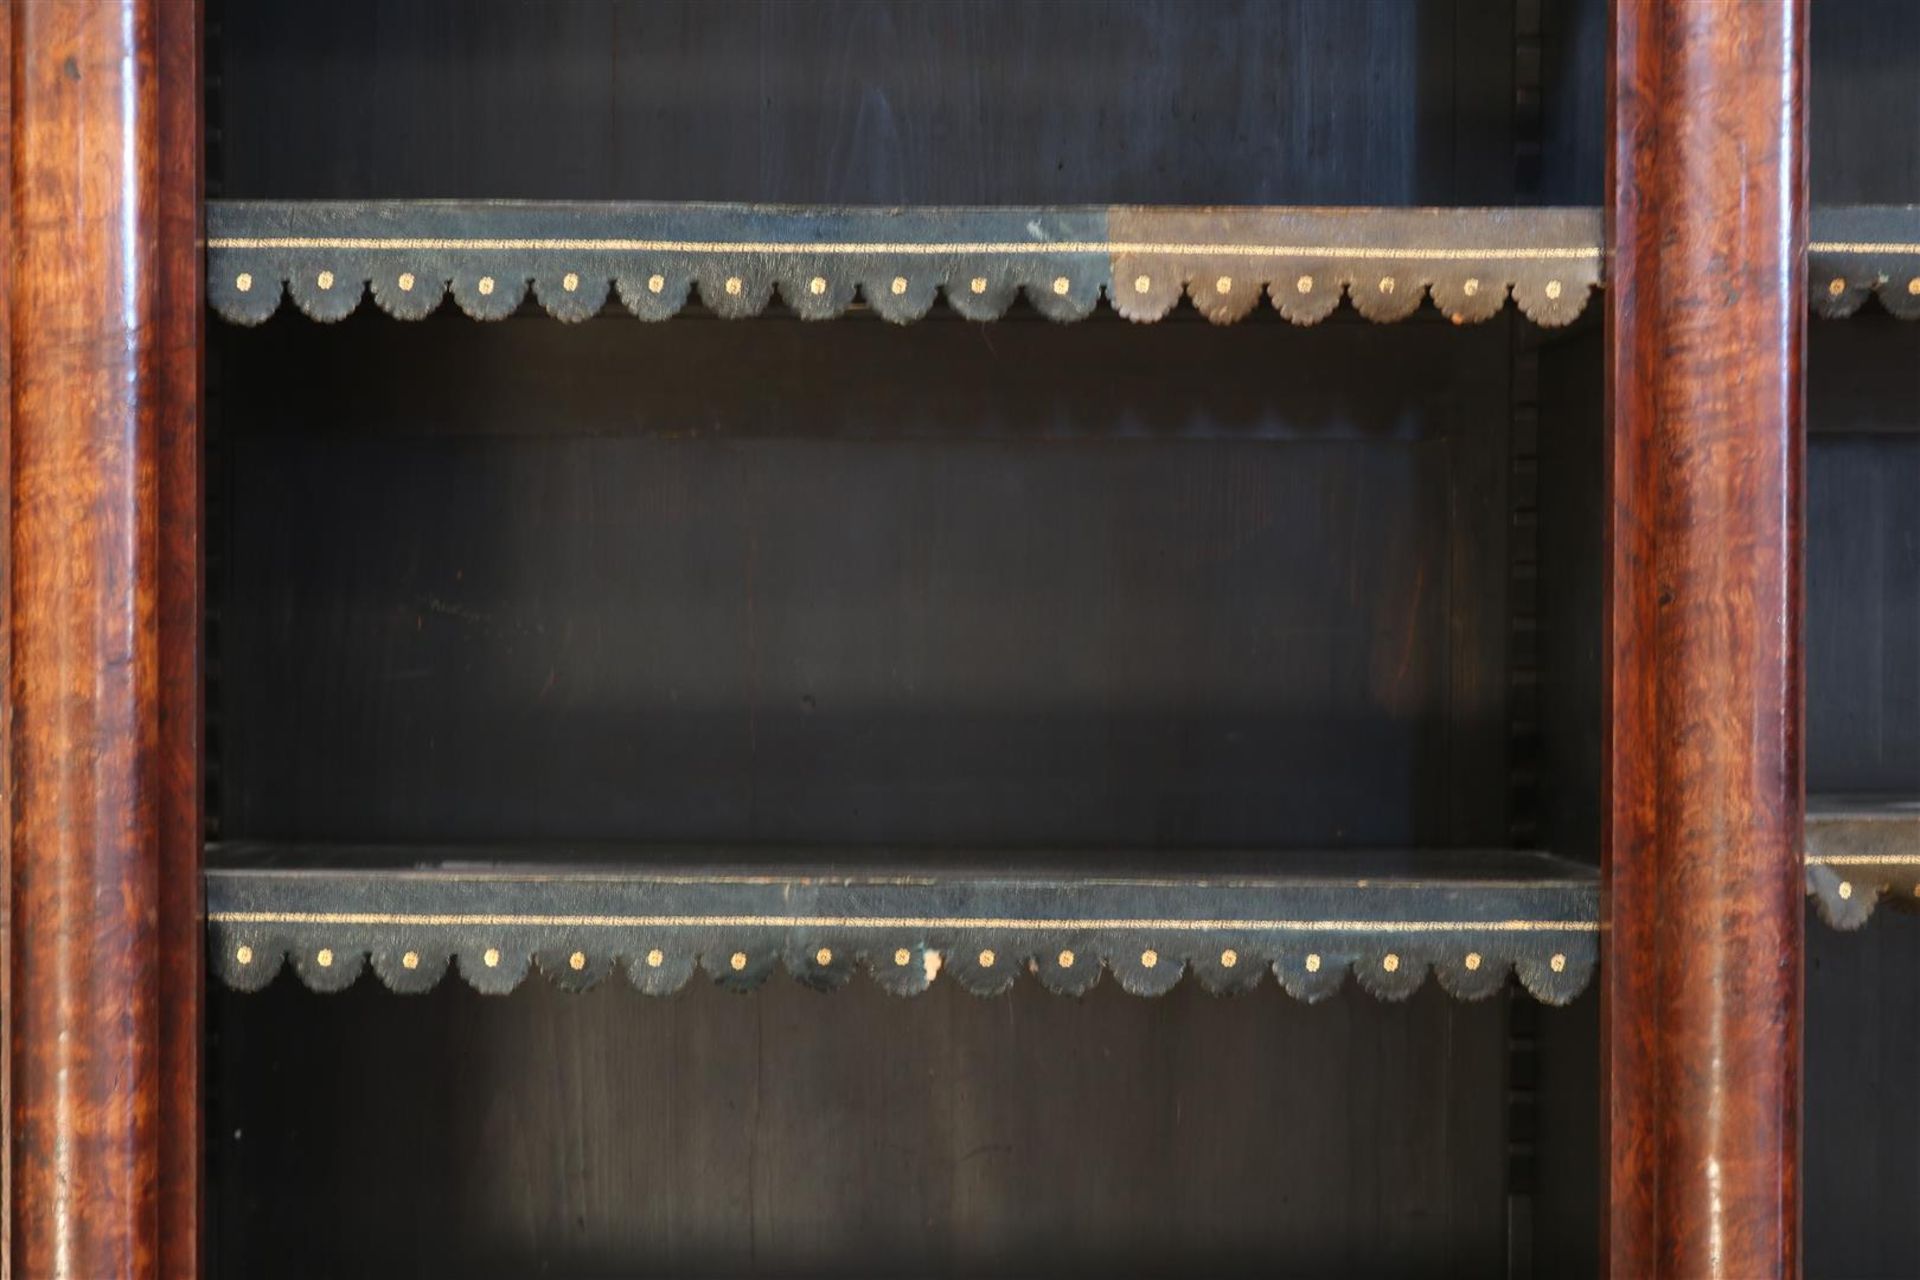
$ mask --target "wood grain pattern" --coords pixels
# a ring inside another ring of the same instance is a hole
[[[10,814],[14,785],[12,765],[12,511],[13,475],[11,327],[13,256],[9,248],[0,247],[0,532],[0,595],[0,706],[0,797],[5,797],[9,814],[0,815],[0,1276],[11,1276],[12,1238],[12,1138],[11,1101],[13,1005],[11,984],[12,962],[12,825]],[[12,246],[14,234],[12,214],[12,0],[0,0],[0,246]]]
[[[13,7],[15,272],[12,306],[14,517],[12,528],[13,751],[14,1028],[13,1267],[21,1277],[150,1277],[157,1269],[158,1040],[154,762],[156,684],[155,322],[158,147],[153,5],[135,1],[42,0]]]
[[[160,146],[156,318],[154,330],[159,532],[157,602],[159,772],[156,795],[161,1017],[161,1079],[159,1131],[160,1274],[173,1280],[200,1275],[203,993],[205,977],[201,867],[202,833],[202,447],[201,402],[204,343],[201,49],[201,0],[161,0],[155,14]]]
[[[1611,1194],[1605,1246],[1611,1275],[1781,1277],[1799,1272],[1798,1133],[1802,933],[1799,547],[1806,186],[1801,104],[1805,5],[1673,5],[1615,0],[1609,385],[1613,431],[1609,583],[1608,766],[1604,850],[1611,888],[1603,989]]]

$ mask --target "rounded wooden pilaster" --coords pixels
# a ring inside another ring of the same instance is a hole
[[[180,770],[163,764],[161,610],[182,614],[180,582],[163,589],[164,567],[194,548],[162,550],[160,431],[198,430],[178,409],[198,395],[198,342],[179,327],[197,321],[197,273],[179,242],[183,196],[176,191],[164,225],[162,183],[186,183],[199,167],[175,130],[162,128],[160,85],[162,63],[197,65],[197,8],[144,0],[18,0],[4,6],[13,115],[8,163],[11,227],[7,321],[12,499],[8,591],[11,803],[10,1252],[13,1274],[25,1277],[146,1277],[191,1272],[193,1251],[162,1246],[161,1200],[181,1217],[179,1188],[161,1184],[163,1133],[176,1135],[168,1182],[197,1169],[197,1122],[174,1108],[197,1100],[197,1045],[187,1054],[176,999],[197,1011],[199,992],[163,982],[162,932],[178,948],[181,915],[194,912],[197,853],[177,854],[199,803],[165,796]],[[197,710],[178,696],[183,671],[172,663],[172,695],[197,733]],[[175,864],[162,881],[163,832],[171,823]],[[163,1054],[163,1002],[176,1045]],[[162,57],[162,28],[183,46]]]
[[[1608,324],[1612,437],[1603,986],[1609,1199],[1605,1240],[1610,1274],[1627,1278],[1798,1275],[1802,924],[1800,566],[1806,195],[1803,117],[1805,14],[1803,1],[1697,4],[1615,0]]]

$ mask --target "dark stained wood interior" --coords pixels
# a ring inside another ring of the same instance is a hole
[[[1809,334],[1806,589],[1807,777],[1812,793],[1920,792],[1920,374],[1920,328],[1864,314],[1848,324],[1814,323]],[[1910,1082],[1920,1077],[1920,1021],[1913,1006],[1920,986],[1920,918],[1882,909],[1867,929],[1843,934],[1809,921],[1806,971],[1805,1247],[1809,1275],[1890,1276],[1910,1273],[1920,1252],[1920,1220],[1887,1207],[1912,1203],[1920,1173],[1920,1114]],[[1809,112],[1811,182],[1816,201],[1920,202],[1920,101],[1912,52],[1920,38],[1920,8],[1900,0],[1860,0],[1856,4],[1814,4]]]
[[[423,999],[398,999],[366,983],[335,997],[314,997],[285,978],[260,996],[215,995],[214,1064],[228,1091],[215,1144],[216,1219],[250,1228],[222,1233],[221,1261],[230,1274],[523,1276],[537,1258],[557,1275],[925,1274],[1490,1275],[1504,1264],[1505,1146],[1505,1048],[1503,1003],[1457,1004],[1431,988],[1390,1012],[1352,994],[1309,1008],[1271,988],[1225,1001],[1188,984],[1155,1001],[1126,996],[1110,983],[1073,1002],[1023,983],[1007,996],[982,1001],[945,982],[908,1001],[861,983],[824,997],[782,979],[745,998],[702,986],[662,1003],[614,982],[577,997],[536,982],[507,1000],[479,996],[450,982]]]
[[[920,325],[515,320],[482,327],[455,316],[404,327],[368,313],[328,328],[285,314],[256,331],[213,330],[211,817],[224,837],[872,839],[1133,845],[1505,843],[1532,803],[1509,722],[1516,507],[1512,371],[1530,340],[1510,317],[1483,327],[1247,324]],[[1105,984],[1073,1003],[1026,983],[983,1003],[946,984],[904,1003],[860,983],[825,1000],[780,978],[743,1000],[700,989],[660,1003],[613,985],[573,999],[536,983],[498,1001],[454,988],[404,1002],[368,986],[318,998],[282,980],[261,997],[212,996],[213,1255],[223,1274],[249,1274],[265,1255],[309,1273],[516,1274],[547,1258],[558,1273],[963,1272],[1460,1273],[1591,1259],[1591,1117],[1579,1063],[1594,1004],[1533,1011],[1517,1058],[1508,1001],[1287,1004],[1276,989],[1221,1003],[1188,984],[1150,1001]],[[571,5],[557,21],[514,5],[224,6],[212,165],[223,197],[485,196],[861,201],[1514,202],[1516,15],[1499,5]],[[1523,1130],[1550,1117],[1559,1156],[1533,1161]],[[411,1081],[460,1081],[425,1110]],[[1511,1062],[1542,1072],[1510,1097]]]
[[[229,838],[1275,847],[1477,845],[1506,839],[1506,325],[1318,328],[1008,324],[979,334],[951,325],[591,321],[585,332],[530,320],[483,328],[450,316],[417,335],[370,316],[322,330],[290,316],[259,331],[218,332],[231,431],[224,443],[220,831]],[[1378,360],[1392,361],[1408,380],[1366,380]]]
[[[516,320],[399,325],[366,311],[334,328],[285,314],[258,331],[210,330],[208,819],[235,837],[953,839],[1305,844],[1515,841],[1598,858],[1604,427],[1597,325],[1542,339],[1508,317],[1483,328],[1243,325],[921,325]],[[775,1273],[1591,1274],[1601,1229],[1598,1007],[1341,997],[1309,1009],[1279,994],[1052,997],[1029,981],[988,1002],[945,985],[903,1002],[861,983],[823,998],[780,978],[749,998],[699,988],[662,1003],[612,983],[578,997],[532,982],[512,996],[305,993],[287,976],[259,997],[209,993],[209,1267],[215,1276]],[[377,4],[213,4],[208,149],[212,193],[232,197],[491,196],[829,201],[1603,203],[1607,13],[1602,0],[1057,4]],[[1914,370],[1920,329],[1870,315],[1815,327],[1809,368],[1807,770],[1820,789],[1920,790]],[[1891,1204],[1914,1179],[1920,1034],[1908,1012],[1920,924],[1887,911],[1860,935],[1808,934],[1806,1255],[1812,1274],[1900,1274],[1920,1240]],[[1814,5],[1809,108],[1814,199],[1920,201],[1920,116],[1911,85],[1920,9],[1901,0]]]
[[[1506,5],[1453,0],[1341,6],[1302,0],[1225,0],[1198,9],[1180,0],[920,3],[629,3],[624,0],[576,0],[556,9],[494,0],[406,5],[350,0],[321,7],[232,3],[221,6],[222,158],[229,198],[577,198],[868,204],[1500,204],[1514,202],[1514,12]]]

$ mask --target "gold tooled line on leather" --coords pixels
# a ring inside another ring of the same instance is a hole
[[[1593,921],[1522,920],[1484,921],[1298,920],[1190,920],[1174,918],[1030,919],[1003,917],[892,917],[769,915],[612,915],[223,911],[208,913],[210,923],[363,926],[403,925],[429,927],[692,928],[990,929],[1004,931],[1047,931],[1070,930],[1177,932],[1346,932],[1350,933],[1597,932],[1600,925]]]

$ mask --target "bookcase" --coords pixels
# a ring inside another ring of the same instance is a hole
[[[1920,102],[1901,82],[1920,19],[1903,4],[1670,6],[1567,0],[706,3],[14,1],[10,304],[11,1259],[24,1275],[1790,1275],[1895,1274],[1920,1243],[1883,1208],[1920,1149],[1920,1118],[1894,1084],[1920,1054],[1896,1003],[1911,981],[1920,836]]]

